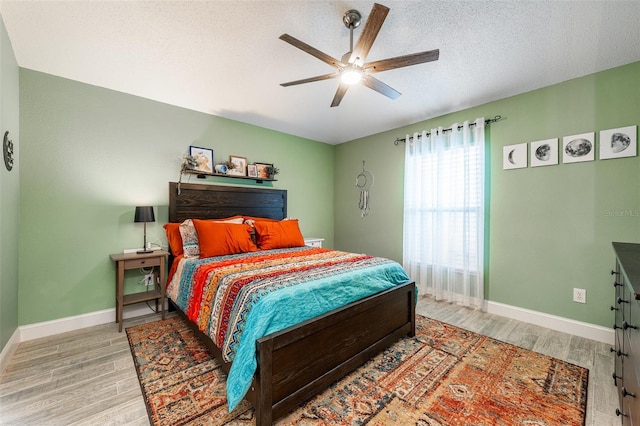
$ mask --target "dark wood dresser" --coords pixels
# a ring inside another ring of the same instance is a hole
[[[616,256],[616,268],[612,272],[616,277],[614,282],[615,292],[615,302],[611,308],[615,313],[615,347],[610,350],[615,353],[615,367],[613,378],[619,394],[619,406],[616,410],[616,414],[621,417],[623,425],[640,425],[640,244],[614,242],[613,246]]]

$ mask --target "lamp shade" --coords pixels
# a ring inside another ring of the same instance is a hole
[[[155,218],[153,208],[152,206],[136,206],[135,211],[134,222],[155,222]]]

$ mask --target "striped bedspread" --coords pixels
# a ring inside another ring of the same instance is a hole
[[[290,249],[269,250],[203,259],[181,259],[167,288],[167,294],[206,335],[221,349],[225,361],[233,362],[227,381],[227,396],[230,410],[234,409],[247,392],[256,369],[255,343],[259,338],[408,281],[409,277],[399,264],[388,259],[319,248],[299,247]]]

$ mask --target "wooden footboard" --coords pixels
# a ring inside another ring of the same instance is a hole
[[[257,425],[271,425],[273,420],[289,412],[333,383],[357,368],[402,336],[415,334],[415,284],[411,282],[368,297],[305,322],[259,339],[257,343],[258,366],[251,392],[247,397],[255,406]]]

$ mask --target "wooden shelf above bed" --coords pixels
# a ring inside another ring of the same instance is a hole
[[[238,176],[226,174],[216,173],[205,173],[198,171],[186,170],[182,172],[185,174],[195,174],[199,178],[203,179],[208,176],[229,178],[236,179],[252,180],[258,183],[262,183],[266,181],[269,182],[277,181],[277,179],[269,178],[264,178],[244,176]]]

